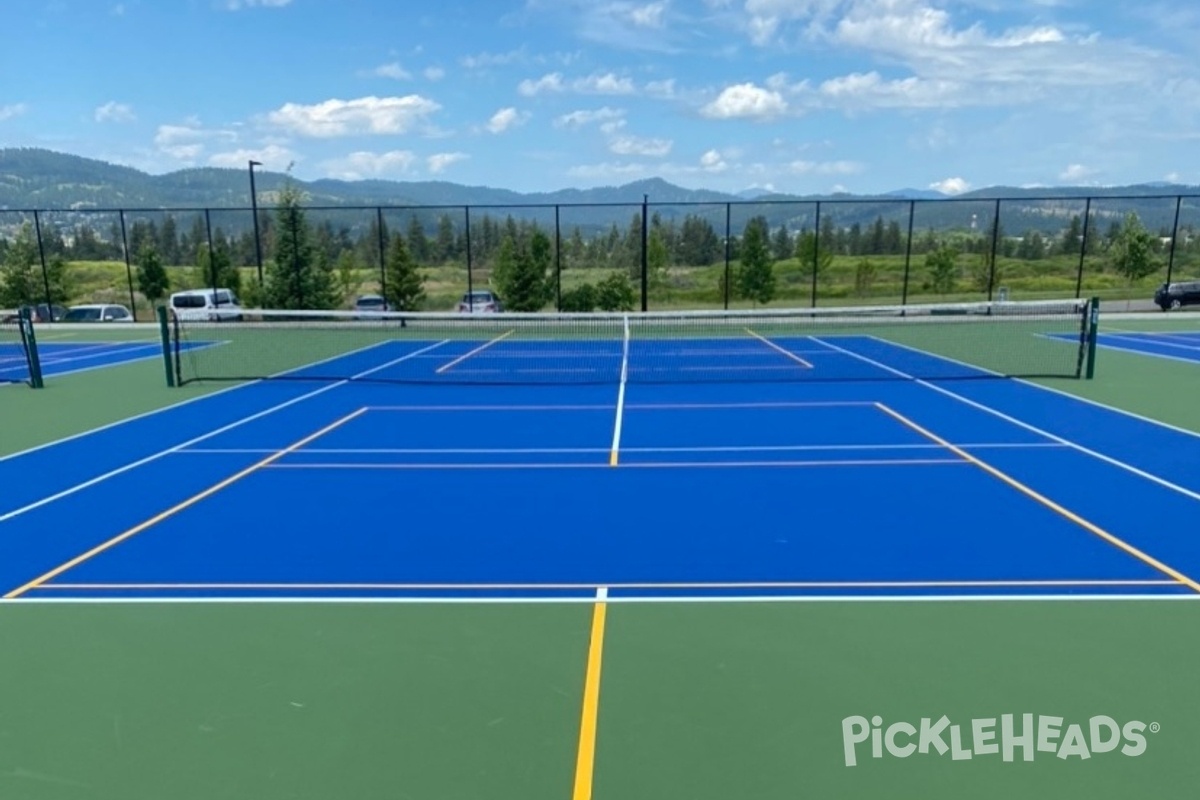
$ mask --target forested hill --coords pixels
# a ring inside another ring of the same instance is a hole
[[[1084,198],[1132,197],[1136,200],[1093,200],[1093,208],[1098,218],[1118,218],[1134,210],[1152,230],[1171,226],[1175,211],[1174,195],[1190,195],[1183,204],[1182,222],[1194,224],[1200,217],[1199,188],[1159,183],[1125,187],[985,188],[955,197],[952,202],[934,191],[907,189],[876,196],[836,195],[831,196],[767,194],[759,190],[737,194],[686,188],[655,178],[617,186],[526,194],[503,189],[439,181],[407,182],[381,180],[349,181],[327,179],[297,182],[310,206],[510,206],[560,204],[565,206],[628,203],[629,207],[588,211],[587,226],[626,222],[645,196],[665,218],[681,218],[690,212],[709,217],[716,227],[724,227],[724,203],[737,203],[731,223],[739,231],[751,216],[762,214],[773,224],[799,228],[815,223],[813,199],[837,200],[821,210],[839,226],[867,225],[881,217],[907,224],[908,200],[918,200],[914,224],[917,229],[986,227],[993,214],[995,197],[1014,198],[1002,206],[1001,225],[1009,233],[1035,229],[1050,233],[1060,230],[1083,210]],[[132,168],[43,149],[0,148],[0,209],[60,209],[81,212],[93,209],[243,208],[249,206],[249,184],[246,170],[203,168],[153,175]],[[289,178],[281,173],[261,172],[256,175],[261,204]],[[529,218],[543,213],[512,208],[513,216]],[[670,204],[712,204],[690,208],[669,208]]]

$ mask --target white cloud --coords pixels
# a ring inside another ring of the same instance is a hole
[[[635,26],[658,29],[663,27],[665,14],[668,4],[665,0],[661,0],[644,5],[631,7],[628,12],[628,18]]]
[[[452,152],[450,153],[440,153],[429,156],[427,160],[427,165],[429,172],[436,174],[440,173],[453,164],[470,158],[467,154],[459,152]]]
[[[615,109],[606,106],[595,110],[579,110],[567,113],[556,118],[553,123],[555,127],[576,130],[591,124],[621,119],[626,112],[621,109]]]
[[[613,162],[584,165],[579,165],[568,169],[567,174],[572,177],[588,179],[599,179],[626,178],[646,174],[650,168],[645,164],[634,162],[627,163]]]
[[[1163,177],[1165,181],[1173,184],[1177,184],[1181,182],[1181,175],[1177,172],[1173,171],[1168,173]]]
[[[794,174],[837,175],[857,174],[863,171],[863,165],[857,162],[843,160],[824,162],[818,162],[803,160],[796,160],[788,164],[788,170]]]
[[[886,80],[876,71],[865,73],[854,73],[827,80],[819,85],[817,92],[823,100],[840,107],[944,108],[948,106],[972,103],[984,100],[989,96],[975,94],[965,85],[959,82],[946,80],[927,80],[916,77]]]
[[[672,78],[658,81],[652,81],[645,84],[644,91],[649,96],[669,99],[674,97],[676,93],[676,80]]]
[[[561,73],[549,73],[536,80],[526,79],[521,81],[518,87],[518,92],[525,96],[535,96],[544,92],[561,92],[565,88]]]
[[[626,127],[627,121],[622,118],[606,120],[600,126],[600,131],[606,135],[613,135],[618,131]]]
[[[381,65],[372,70],[372,74],[378,77],[390,78],[396,80],[410,80],[413,76],[397,62],[390,63]]]
[[[728,169],[728,164],[717,149],[710,149],[703,154],[699,161],[701,167],[704,171],[714,173],[722,172]]]
[[[543,93],[571,91],[582,94],[617,95],[633,95],[639,90],[630,78],[619,76],[613,72],[597,73],[567,81],[560,72],[553,72],[536,79],[524,79],[518,85],[518,92],[525,96],[535,96]],[[653,85],[655,92],[674,91],[674,82],[660,82],[646,85],[648,90]]]
[[[441,108],[439,104],[427,98],[415,94],[402,97],[364,97],[351,100],[332,99],[312,105],[289,103],[268,114],[268,122],[298,135],[317,138],[326,138],[362,134],[380,135],[405,133],[427,121],[428,117]]]
[[[237,131],[229,129],[207,128],[197,119],[189,118],[182,124],[166,124],[158,126],[153,142],[159,151],[176,160],[187,163],[195,163],[204,153],[210,143],[226,146],[234,145],[238,139]]]
[[[405,150],[394,150],[381,153],[366,151],[353,152],[342,158],[328,160],[321,165],[330,176],[346,180],[359,180],[373,177],[402,175],[410,172],[419,158],[412,152]]]
[[[0,106],[0,122],[2,122],[25,114],[28,110],[28,106],[23,103],[12,104]]]
[[[960,177],[953,177],[929,184],[929,188],[943,193],[949,195],[957,195],[965,193],[971,189],[971,184]]]
[[[527,116],[513,107],[507,107],[499,110],[491,117],[486,125],[486,129],[493,134],[499,134],[504,132],[515,126],[520,125],[526,120]]]
[[[297,155],[289,149],[283,146],[275,144],[269,144],[260,148],[242,148],[232,151],[215,153],[209,157],[208,162],[212,167],[245,168],[249,160],[259,161],[269,169],[281,169],[286,168],[288,164],[297,160]]]
[[[770,119],[786,112],[787,103],[779,92],[762,88],[752,83],[744,83],[726,87],[717,98],[702,108],[701,113],[707,117],[719,119],[745,118]]]
[[[497,66],[502,66],[528,60],[528,55],[524,47],[503,53],[493,53],[483,52],[476,55],[467,56],[460,59],[460,64],[468,69],[477,70]]]
[[[615,154],[628,156],[632,155],[652,157],[663,157],[669,154],[673,146],[673,141],[668,139],[652,138],[643,138],[632,136],[620,136],[612,139],[609,143],[609,150]]]
[[[1085,180],[1095,175],[1098,171],[1082,164],[1075,163],[1069,165],[1059,173],[1058,177],[1060,181],[1067,182],[1077,182]]]
[[[111,101],[96,108],[94,112],[94,119],[98,122],[127,122],[135,120],[135,116],[130,105]]]
[[[438,81],[444,78],[446,74],[446,70],[440,67],[432,66],[424,69],[422,74],[428,81]]]
[[[626,77],[619,77],[615,73],[610,72],[603,74],[595,74],[575,80],[571,85],[574,90],[581,93],[596,94],[619,95],[633,94],[636,90],[632,80]]]
[[[293,0],[225,0],[224,6],[228,10],[234,11],[246,8],[262,7],[267,8],[281,8],[289,5]]]

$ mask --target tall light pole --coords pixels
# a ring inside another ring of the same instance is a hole
[[[250,159],[249,166],[250,188],[254,228],[257,267],[259,287],[263,286],[263,264],[257,202],[257,195],[255,185],[255,176],[254,167],[263,165],[261,163]]]

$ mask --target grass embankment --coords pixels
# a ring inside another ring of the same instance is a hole
[[[818,305],[896,304],[907,295],[908,303],[981,300],[987,295],[974,276],[978,269],[978,256],[961,255],[958,264],[958,275],[949,291],[935,292],[922,256],[912,257],[905,292],[905,260],[903,256],[871,256],[870,279],[863,280],[862,257],[836,256],[827,270],[819,273],[816,289]],[[997,264],[996,295],[1004,287],[1010,300],[1030,300],[1072,297],[1076,294],[1079,262],[1075,257],[1057,256],[1035,261],[999,258]],[[722,307],[724,262],[703,266],[671,266],[664,277],[651,282],[649,301],[653,309]],[[70,262],[68,269],[73,304],[92,302],[130,303],[130,283],[122,262]],[[1107,301],[1148,301],[1165,276],[1164,270],[1131,284],[1109,269],[1099,256],[1087,258],[1079,291],[1085,296],[1097,296]],[[464,264],[423,267],[426,311],[451,311],[468,287],[489,287],[490,270],[476,267],[469,277]],[[772,306],[810,306],[813,292],[811,266],[792,259],[775,262],[776,294]],[[560,286],[565,291],[586,282],[596,284],[615,271],[604,267],[563,269]],[[348,308],[356,293],[379,291],[379,271],[362,269],[355,272],[344,298]],[[170,267],[171,291],[201,287],[205,281],[196,267]],[[1200,278],[1200,257],[1189,254],[1177,257],[1172,277],[1177,279]],[[152,319],[151,305],[134,290],[138,319]],[[257,272],[254,268],[241,269],[243,287],[249,287]],[[730,306],[745,307],[751,304],[733,297]],[[734,261],[729,268],[735,272],[739,265]]]

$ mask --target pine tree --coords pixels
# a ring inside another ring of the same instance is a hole
[[[39,293],[35,264],[39,258],[32,225],[25,223],[7,250],[3,264],[0,268],[0,307],[14,307],[43,301],[44,290]]]
[[[756,304],[767,304],[773,299],[775,292],[775,278],[768,240],[768,228],[765,218],[755,216],[747,225],[743,233],[740,257],[741,266],[738,277],[740,295]]]
[[[266,273],[265,295],[272,307],[282,309],[322,309],[334,307],[337,301],[331,265],[322,253],[316,252],[311,241],[311,231],[301,204],[302,194],[293,184],[287,184],[281,189],[276,212],[278,229],[275,246],[275,256]]]
[[[552,261],[552,247],[548,236],[536,228],[525,246],[520,245],[507,233],[502,240],[496,266],[492,277],[497,291],[506,307],[516,312],[532,312],[541,310],[549,298],[550,284],[547,273]]]
[[[152,305],[165,296],[170,289],[170,281],[162,259],[156,247],[151,242],[146,242],[138,253],[137,260],[137,281],[138,289]]]
[[[418,311],[425,299],[422,275],[410,253],[406,239],[403,235],[397,233],[392,236],[388,253],[385,272],[386,284],[385,299],[392,309],[400,311]]]

